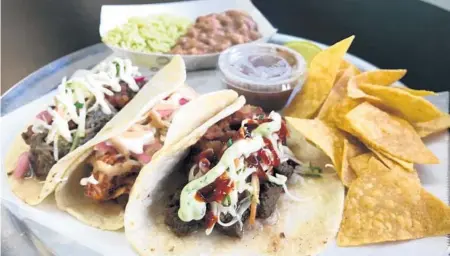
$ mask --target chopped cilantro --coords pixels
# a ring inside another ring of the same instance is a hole
[[[230,206],[231,204],[231,198],[229,194],[222,200],[222,205],[225,206]]]
[[[119,63],[115,62],[114,62],[116,69],[116,75],[119,76],[120,72],[120,67]]]
[[[81,138],[85,137],[84,136],[83,134],[83,136],[78,132],[77,132],[74,137],[71,147],[69,152],[71,152],[77,148],[80,144],[81,142]]]
[[[300,174],[303,176],[312,177],[321,177],[322,170],[321,168],[316,166],[312,166],[310,163]]]
[[[260,114],[256,117],[260,120],[263,120],[265,115],[264,114]]]
[[[74,102],[76,103],[74,104],[77,109],[81,109],[84,105],[84,104],[77,101],[78,102]]]
[[[232,139],[230,138],[227,142],[227,146],[230,147],[233,143]]]

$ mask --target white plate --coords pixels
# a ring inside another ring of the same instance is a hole
[[[134,255],[125,238],[124,234],[120,232],[101,231],[82,224],[69,215],[58,210],[53,204],[51,199],[36,207],[28,206],[16,198],[11,192],[4,173],[1,177],[2,204],[12,211],[30,230],[37,237],[57,255]],[[105,46],[95,45],[62,58],[45,66],[20,82],[2,97],[2,114],[9,113],[1,118],[1,154],[3,159],[15,136],[20,132],[51,98],[53,92],[47,93],[51,88],[55,88],[63,76],[72,74],[75,69],[92,67],[106,57],[109,52]],[[330,243],[321,255],[327,256],[354,255],[382,255],[386,256],[395,255],[435,255],[439,256],[447,255],[448,239],[444,236],[403,242],[348,248],[337,247],[335,243]],[[437,155],[441,162],[437,165],[419,166],[418,170],[422,183],[426,189],[444,201],[448,203],[449,159],[449,134],[444,132],[426,140],[427,146]],[[188,84],[201,93],[214,91],[225,87],[219,80],[217,70],[193,72],[188,73]],[[438,96],[430,97],[431,101],[443,111],[448,111],[449,101],[449,93],[443,93]],[[363,70],[369,70],[376,69],[373,65],[349,54],[345,58]],[[304,39],[282,35],[273,36],[273,42],[283,43],[287,41]],[[14,245],[19,248],[24,245],[19,243]],[[16,109],[20,104],[25,106]],[[37,99],[26,105],[33,99]]]

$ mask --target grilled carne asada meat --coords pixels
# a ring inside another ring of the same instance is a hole
[[[33,171],[37,178],[44,180],[55,163],[53,145],[45,142],[48,132],[38,133],[33,133],[32,126],[29,126],[26,132],[22,133],[22,137],[26,144],[30,145],[30,164]],[[86,118],[86,136],[80,139],[80,145],[82,145],[94,137],[114,115],[114,113],[109,115],[102,112],[100,108],[97,108],[96,110],[89,112]],[[68,142],[61,137],[58,139],[58,155],[59,159],[65,156],[71,151],[72,143]]]
[[[118,92],[113,92],[115,93],[111,96],[107,95],[105,97],[108,102],[115,108],[119,110],[123,108],[128,102],[134,98],[134,97],[138,92],[139,91],[134,91],[123,81],[120,82],[121,90]],[[140,80],[136,82],[140,89],[142,86],[147,82],[144,80]]]
[[[55,163],[68,154],[94,137],[117,112],[121,109],[136,95],[146,82],[145,78],[138,72],[138,68],[132,65],[131,60],[115,58],[100,63],[91,70],[77,70],[70,78],[64,77],[57,88],[57,94],[53,99],[53,104],[36,116],[33,122],[22,135],[24,142],[31,147],[28,151],[22,153],[14,171],[14,177],[18,179],[35,176],[43,181]]]
[[[179,218],[180,202],[180,190],[171,196],[166,206],[167,212],[165,219],[166,225],[178,236],[186,236],[206,225],[208,235],[214,227],[225,235],[240,238],[244,235],[243,223],[250,219],[251,224],[252,209],[249,205],[254,203],[250,192],[246,190],[239,194],[235,208],[236,213],[224,212],[215,213],[217,205],[221,207],[229,207],[231,203],[230,193],[234,190],[235,183],[225,172],[213,182],[198,191],[194,200],[207,202],[207,212],[201,220],[185,222]],[[211,170],[220,163],[223,154],[235,143],[245,139],[252,139],[252,131],[258,128],[261,124],[273,122],[272,117],[264,113],[261,108],[245,104],[243,108],[210,127],[199,141],[191,147],[185,171],[190,181],[199,180]],[[277,155],[281,148],[281,144],[285,144],[287,131],[284,122],[281,120],[281,127],[275,134],[272,140],[264,139],[265,146],[261,149],[254,151],[244,160],[235,159],[236,169],[242,168],[238,161],[245,167],[236,173],[246,172],[247,168],[256,168],[256,172],[252,170],[247,178],[242,181],[254,187],[253,182],[259,187],[259,200],[253,218],[266,219],[274,213],[278,201],[284,190],[282,186],[270,181],[267,175],[275,177],[284,176],[287,180],[291,177],[297,164],[292,161],[280,161],[281,156]],[[278,141],[276,146],[272,144],[274,140]]]
[[[54,160],[53,151],[53,147],[49,145],[44,141],[47,135],[46,133],[37,133],[39,134],[34,134],[30,137],[28,141],[30,146],[30,164],[35,175],[40,179],[45,179],[52,166],[57,162]]]
[[[195,232],[199,230],[204,226],[203,222],[199,221],[184,222],[178,217],[178,213],[180,202],[181,188],[168,198],[167,207],[165,218],[165,223],[170,229],[173,232],[178,236],[185,236]]]

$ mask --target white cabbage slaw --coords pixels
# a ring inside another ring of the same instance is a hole
[[[126,82],[129,88],[134,91],[138,91],[139,87],[134,79],[142,74],[138,73],[138,68],[132,65],[131,61],[127,59],[114,58],[113,60],[101,63],[92,70],[79,70],[68,80],[65,76],[57,89],[57,94],[54,98],[54,106],[47,109],[48,117],[54,121],[50,124],[50,120],[43,121],[42,118],[36,118],[31,130],[35,133],[41,133],[47,130],[49,131],[46,140],[47,145],[53,143],[54,150],[53,152],[55,161],[59,159],[58,142],[60,136],[68,142],[73,142],[73,133],[79,138],[85,136],[86,117],[87,113],[94,110],[99,106],[105,114],[112,114],[111,107],[105,99],[105,95],[112,95],[116,92],[121,92],[120,80]],[[78,126],[75,130],[71,130],[68,125],[71,120]],[[93,102],[92,106],[88,109],[88,103]]]

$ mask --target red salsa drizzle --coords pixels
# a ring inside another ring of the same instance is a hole
[[[214,182],[203,188],[198,191],[195,196],[195,199],[201,202],[211,203],[212,202],[222,203],[225,198],[234,188],[234,184],[230,179],[227,174],[228,173],[224,173],[217,178]],[[217,221],[217,218],[212,211],[208,211],[208,212],[205,218],[207,228],[211,228]]]
[[[258,168],[256,173],[260,181],[267,181],[267,174],[272,174],[273,168],[280,165],[280,159],[275,149],[270,140],[264,137],[265,147],[254,153],[245,159],[247,166]],[[214,202],[221,203],[234,188],[234,184],[225,172],[212,183],[196,192],[195,199],[201,202],[209,203]],[[260,124],[273,121],[265,115],[257,119],[249,119],[230,140],[231,143],[241,139],[251,138],[251,134]],[[214,151],[211,149],[202,151],[195,159],[195,161],[206,169],[210,169],[210,160],[214,155]],[[205,220],[207,229],[213,227],[218,220],[218,218],[212,211],[208,211]],[[285,144],[288,131],[284,120],[282,120],[280,129],[277,133],[279,138],[283,144]],[[263,169],[263,165],[269,166],[269,170],[265,171]]]
[[[261,150],[257,152],[252,154],[248,157],[245,160],[248,166],[257,168],[257,169],[256,173],[259,179],[260,180],[262,181],[267,180],[267,176],[263,169],[262,170],[261,162],[262,160],[259,154],[259,153]]]
[[[286,139],[288,135],[289,137],[289,133],[285,123],[284,118],[281,123],[281,127],[279,131],[278,130],[278,135],[282,143],[282,144],[286,144]]]
[[[220,176],[212,183],[197,191],[197,192],[195,197],[197,201],[209,203],[214,202],[222,203],[222,202],[227,195],[234,189],[234,183],[229,181],[231,181],[226,172]]]
[[[212,160],[212,159],[214,156],[214,150],[211,148],[209,148],[203,151],[198,155],[194,158],[194,160],[197,164],[198,163],[203,159]]]
[[[214,226],[217,221],[218,221],[218,217],[214,215],[215,214],[211,211],[208,211],[207,215],[205,216],[205,220],[206,228],[208,229]]]
[[[265,143],[265,144],[268,148],[272,154],[273,158],[273,159],[270,165],[274,167],[278,167],[280,164],[280,160],[278,155],[274,148],[274,146],[269,139],[268,139],[264,137],[263,139]]]

